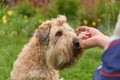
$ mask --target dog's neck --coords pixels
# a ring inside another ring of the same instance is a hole
[[[46,49],[44,45],[40,42],[39,41],[36,37],[32,37],[30,41],[29,40],[28,44],[26,44],[22,51],[19,55],[19,58],[15,61],[17,62],[21,62],[19,63],[21,64],[16,66],[20,66],[23,68],[31,70],[30,75],[34,76],[34,75],[33,75],[35,71],[35,75],[36,74],[35,76],[39,76],[40,77],[44,77],[41,75],[48,76],[47,74],[49,74],[50,79],[51,78],[53,78],[53,76],[51,75],[56,74],[54,75],[58,74],[58,70],[57,72],[55,69],[48,67],[48,64],[47,66],[45,59],[46,61],[45,54],[47,54],[43,51],[47,51],[44,49]],[[20,65],[22,64],[23,66]],[[37,70],[37,74],[36,72]]]
[[[47,47],[43,45],[36,37],[32,37],[30,41],[29,40],[28,44],[26,44],[19,56],[21,57],[21,56],[25,58],[26,59],[30,59],[25,62],[27,64],[28,63],[32,65],[30,66],[34,66],[34,64],[37,65],[43,66],[45,69],[45,66],[48,67],[45,60],[45,54],[47,53],[43,52],[47,50],[45,50],[46,48]]]

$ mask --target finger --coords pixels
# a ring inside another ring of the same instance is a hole
[[[77,35],[81,34],[83,32],[85,33],[83,34],[90,35],[89,30],[85,30],[77,29],[76,32]]]
[[[78,36],[78,40],[79,39],[85,40],[89,38],[90,37],[84,34],[82,34]]]
[[[90,27],[86,26],[81,26],[77,28],[76,31],[89,31]]]
[[[82,32],[77,35],[78,36],[86,38],[85,39],[91,36],[90,35],[89,33],[85,31],[86,32]]]
[[[79,38],[80,47],[84,49],[85,47],[85,41],[81,38]]]

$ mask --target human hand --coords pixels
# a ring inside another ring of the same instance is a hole
[[[80,26],[82,27],[78,27],[76,30],[76,34],[77,32],[78,37],[81,47],[87,49],[87,48],[98,47],[105,48],[105,46],[109,43],[110,39],[110,38],[101,33],[100,31],[94,28],[85,26]]]

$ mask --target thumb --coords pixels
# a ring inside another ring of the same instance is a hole
[[[78,36],[79,44],[80,42],[80,47],[84,49],[85,47],[85,40],[80,36]]]

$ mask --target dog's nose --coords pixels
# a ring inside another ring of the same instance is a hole
[[[74,41],[73,39],[73,44],[75,48],[79,48],[80,46],[79,42],[76,38]]]

